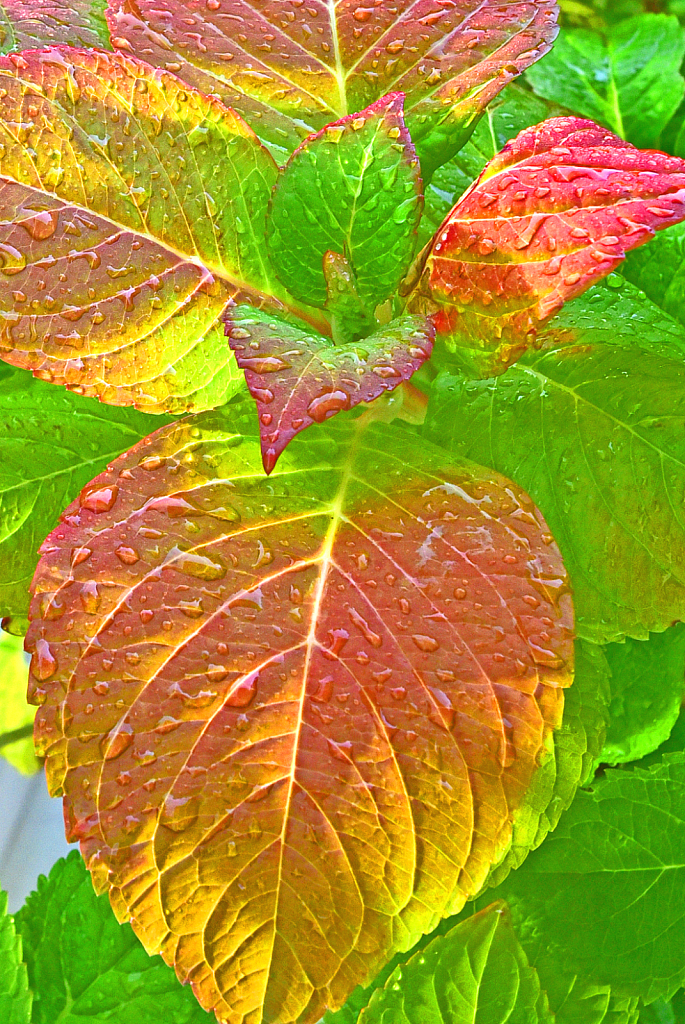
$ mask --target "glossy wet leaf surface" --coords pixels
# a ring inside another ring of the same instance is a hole
[[[352,114],[331,124],[305,141],[295,152],[277,180],[267,222],[269,251],[275,268],[285,286],[302,301],[322,308],[328,299],[322,259],[328,250],[343,254],[351,264],[361,299],[370,310],[393,292],[406,271],[414,253],[417,227],[423,206],[423,191],[416,152],[403,118],[404,95],[393,93],[357,114]]]
[[[2,436],[2,459],[0,463],[0,617],[27,618],[29,598],[28,588],[38,560],[38,549],[45,536],[56,523],[60,512],[98,471],[158,426],[160,419],[131,410],[112,408],[33,379],[25,372],[8,370],[0,376],[0,432]]]
[[[109,0],[108,18],[114,45],[172,72],[206,93],[215,93],[244,116],[281,162],[308,133],[364,107],[393,90],[407,93],[409,128],[419,148],[425,170],[450,157],[466,139],[474,121],[500,89],[548,50],[556,34],[556,3],[551,0],[467,0],[441,6],[429,0],[401,0],[391,5],[342,0],[259,5],[247,0],[167,1],[141,0],[133,7],[122,0]]]
[[[35,709],[28,704],[26,698],[29,659],[23,650],[23,638],[12,636],[0,630],[0,742],[15,730],[30,726],[35,716]],[[33,739],[30,731],[27,736],[14,742],[0,744],[0,755],[22,773],[27,775],[35,773],[40,768],[33,749]]]
[[[272,471],[279,456],[298,433],[362,402],[370,402],[386,391],[391,391],[412,375],[431,354],[435,331],[430,321],[420,316],[400,317],[355,345],[334,345],[327,339],[247,306],[238,306],[226,319],[226,331],[238,365],[244,371],[248,387],[257,405],[263,465],[267,474]]]
[[[553,1024],[554,1018],[550,1012],[536,972],[530,967],[516,936],[505,903],[497,903],[457,925],[445,935],[437,938],[392,974],[382,989],[378,989],[359,1019],[360,1024],[423,1024],[427,1019],[439,1024],[467,1021],[480,1024]]]
[[[0,55],[55,44],[87,47],[110,48],[109,34],[104,14],[104,3],[100,0],[3,0],[0,4]]]
[[[155,71],[120,54],[54,48],[0,59],[0,217],[4,225],[0,245],[1,299],[0,355],[13,364],[113,404],[133,404],[155,411],[207,408],[225,401],[241,383],[219,320],[230,297],[241,291],[270,291],[273,276],[264,247],[266,205],[278,171],[271,157],[240,118],[217,102],[185,89],[173,76]]]
[[[567,301],[581,294],[621,263],[625,252],[649,240],[654,232],[685,217],[685,162],[663,154],[639,151],[593,123],[576,118],[554,118],[522,132],[493,159],[469,192],[459,201],[443,223],[428,254],[421,279],[408,305],[415,311],[438,311],[436,325],[447,344],[470,353],[477,374],[485,376],[502,371],[536,342],[538,331]]]
[[[0,890],[0,1013],[4,1024],[30,1024],[32,1017],[31,1012],[32,996],[29,990],[26,967],[22,961],[22,950],[21,941],[17,935],[13,919],[7,913],[7,895]]]
[[[65,793],[69,836],[79,840],[99,890],[108,886],[118,915],[128,917],[148,950],[160,950],[222,1019],[317,1020],[326,1005],[340,1005],[357,982],[367,982],[397,948],[405,948],[477,889],[510,840],[510,824],[554,726],[558,726],[572,665],[571,606],[560,556],[533,504],[513,483],[450,457],[402,427],[332,423],[295,439],[270,477],[263,476],[258,439],[230,432],[231,413],[216,413],[165,428],[132,450],[86,489],[47,543],[36,578],[34,614],[55,599],[68,603],[60,619],[35,618],[27,643],[33,653],[31,698],[40,703],[37,731],[53,793]]]
[[[618,325],[611,345],[585,341],[580,331],[574,344],[529,356],[502,376],[480,382],[446,374],[435,386],[427,421],[427,435],[459,455],[490,464],[525,487],[542,510],[564,556],[575,596],[578,634],[597,643],[622,639],[625,635],[645,639],[650,631],[660,631],[685,614],[684,540],[681,512],[685,490],[685,441],[682,428],[685,367],[680,352],[675,360],[632,345],[631,330],[625,348],[621,346]]]
[[[640,148],[659,148],[661,133],[678,108],[685,91],[685,81],[679,72],[685,51],[685,31],[675,18],[661,14],[647,13],[620,22],[608,30],[606,37],[583,29],[562,31],[552,51],[542,63],[529,69],[527,80],[540,96],[568,107],[579,114],[599,122]]]
[[[189,989],[181,986],[170,968],[158,957],[149,957],[127,923],[118,923],[105,896],[96,896],[81,857],[74,851],[54,865],[48,877],[40,876],[36,888],[16,916],[16,925],[23,944],[23,955],[34,997],[32,1024],[213,1024],[214,1018],[201,1009]]]

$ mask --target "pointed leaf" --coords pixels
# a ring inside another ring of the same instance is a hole
[[[76,497],[83,486],[112,460],[158,426],[161,420],[129,409],[118,409],[57,389],[22,372],[9,371],[0,377],[0,434],[2,438],[2,459],[0,463],[0,617],[27,618],[29,597],[28,588],[38,560],[38,548],[48,532],[55,526],[60,509]],[[58,607],[51,614],[59,614]]]
[[[5,741],[18,730],[32,725],[35,715],[35,709],[27,703],[26,696],[29,660],[23,649],[23,638],[14,637],[0,629],[0,755],[23,774],[29,775],[37,771],[40,766],[34,754],[32,731],[26,736],[13,742]]]
[[[391,295],[406,271],[414,253],[417,227],[423,207],[423,193],[416,152],[403,120],[403,95],[394,92],[357,114],[348,115],[307,139],[295,152],[278,178],[267,221],[269,253],[281,281],[301,301],[323,307],[327,297],[323,260],[327,250],[343,253],[352,265],[361,298],[372,308]]]
[[[539,328],[568,301],[584,291],[620,264],[626,251],[646,242],[656,231],[685,217],[685,161],[659,153],[640,151],[591,122],[573,118],[555,118],[522,132],[488,165],[478,181],[455,206],[438,231],[417,290],[409,305],[414,311],[439,312],[435,323],[448,344],[463,348],[484,376],[502,371],[535,343]]]
[[[646,294],[648,298],[681,324],[685,324],[685,224],[678,224],[660,233],[647,245],[629,254],[621,269],[622,275]]]
[[[174,78],[121,55],[55,48],[0,58],[0,272],[6,282],[1,299],[0,355],[11,363],[114,404],[135,404],[155,411],[210,407],[224,401],[238,387],[240,378],[225,341],[220,318],[231,296],[241,289],[271,289],[271,277],[264,246],[266,207],[278,168],[243,121],[217,101],[187,90]]]
[[[360,1024],[423,1024],[428,1020],[437,1024],[454,1024],[459,1021],[480,1024],[555,1024],[536,973],[530,966],[514,932],[506,904],[494,903],[487,909],[457,925],[448,933],[435,939],[400,968],[395,970],[382,989],[377,989],[369,1005],[360,1016]]]
[[[685,54],[685,32],[676,18],[660,14],[647,13],[623,21],[612,27],[605,38],[587,30],[562,30],[551,53],[540,64],[529,69],[526,78],[538,95],[564,105],[580,115],[599,122],[637,146],[647,148],[658,146],[661,132],[677,110],[685,90],[685,81],[679,71]]]
[[[509,842],[511,820],[560,715],[572,665],[571,608],[561,560],[535,507],[518,488],[488,470],[445,458],[444,452],[400,427],[334,421],[295,441],[269,479],[262,474],[258,438],[233,434],[228,413],[219,411],[159,430],[91,484],[46,542],[35,582],[34,615],[56,593],[69,604],[62,619],[35,618],[27,643],[33,652],[31,698],[40,703],[36,729],[53,793],[65,793],[69,836],[79,840],[99,890],[109,887],[117,915],[131,921],[147,949],[161,952],[221,1020],[317,1021],[326,1006],[339,1007],[357,982],[366,983],[394,951],[405,948],[475,891]],[[70,564],[75,543],[91,552],[86,563]]]
[[[138,0],[134,7],[125,0],[109,0],[108,18],[114,45],[175,73],[192,85],[217,95],[242,114],[274,153],[289,154],[306,134],[367,105],[393,89],[408,94],[409,129],[420,150],[424,173],[450,157],[463,143],[478,116],[501,88],[548,50],[557,34],[555,0],[460,0],[440,7],[426,0],[399,0],[391,5],[318,0],[285,8],[279,2],[258,9],[248,0],[211,0],[210,5],[169,0],[162,7],[154,0]]]
[[[362,402],[371,402],[384,392],[393,390],[416,371],[431,354],[435,332],[431,322],[422,316],[407,316],[398,318],[357,344],[333,346],[327,339],[247,306],[239,306],[230,311],[226,323],[226,331],[238,364],[244,371],[248,387],[257,404],[263,464],[267,474],[272,471],[278,458],[296,434]]]
[[[323,255],[323,267],[327,296],[325,306],[330,315],[332,338],[337,343],[344,343],[354,341],[371,333],[375,324],[374,317],[365,307],[359,295],[353,269],[347,259],[341,254],[329,250]]]
[[[58,44],[87,47],[110,48],[109,32],[103,12],[104,4],[101,0],[38,0],[4,0],[0,6],[0,54]]]
[[[180,985],[171,970],[157,957],[149,957],[127,923],[118,924],[106,897],[94,894],[90,878],[78,853],[74,851],[55,863],[48,877],[39,876],[37,887],[16,916],[17,929],[23,940],[24,955],[34,996],[32,1024],[97,1024],[110,1021],[123,1024],[214,1024],[214,1019],[200,1008],[189,989]]]
[[[667,739],[678,717],[685,690],[685,624],[679,623],[662,633],[653,635],[648,641],[626,640],[624,644],[612,644],[604,648],[611,672],[611,697],[609,729],[599,760],[611,764],[637,760],[650,753]]]
[[[685,415],[685,363],[680,350],[674,360],[629,344],[634,327],[629,323],[626,347],[621,347],[620,325],[615,326],[613,344],[586,341],[578,330],[576,344],[530,355],[499,378],[475,382],[447,374],[435,385],[426,420],[427,435],[459,455],[487,462],[525,487],[544,513],[565,557],[575,597],[579,635],[595,642],[621,641],[626,635],[645,640],[650,632],[664,631],[675,619],[685,619],[685,542],[681,514],[685,493],[685,434],[680,426]]]

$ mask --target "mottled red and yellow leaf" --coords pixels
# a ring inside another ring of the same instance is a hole
[[[100,0],[4,0],[0,6],[0,54],[54,44],[88,47],[110,48],[109,33],[103,11],[104,4]]]
[[[408,948],[443,915],[457,911],[508,849],[511,821],[562,712],[564,689],[572,675],[571,603],[560,555],[531,500],[503,477],[447,455],[401,427],[333,421],[291,444],[270,478],[263,475],[258,438],[235,434],[221,411],[165,427],[131,450],[87,488],[43,545],[32,604],[30,698],[38,704],[36,735],[53,794],[64,794],[69,838],[78,840],[98,888],[109,892],[119,918],[129,919],[148,951],[160,951],[222,1022],[315,1022],[326,1006],[339,1007],[355,985],[368,983],[392,952]]]
[[[0,280],[0,356],[10,363],[113,404],[134,404],[151,411],[209,408],[227,399],[241,378],[225,341],[221,316],[230,298],[244,290],[258,301],[279,288],[270,269],[264,243],[266,209],[278,167],[245,123],[218,101],[189,90],[173,77],[120,54],[53,48],[0,58]]]
[[[109,0],[108,17],[113,43],[175,74],[207,93],[215,93],[242,114],[273,152],[284,157],[308,134],[352,112],[364,108],[390,90],[407,94],[408,125],[420,154],[424,175],[446,160],[463,144],[479,115],[504,86],[550,49],[557,32],[557,3],[553,0],[401,0],[391,3],[346,0],[210,0],[168,0],[162,6],[154,0]]]
[[[408,304],[411,310],[434,314],[439,336],[467,351],[484,376],[503,371],[528,348],[535,346],[538,329],[569,300],[579,295],[622,262],[625,252],[649,240],[656,231],[685,218],[685,161],[656,151],[641,151],[595,123],[571,117],[554,118],[520,133],[485,169],[482,175],[453,208],[436,234],[419,283]]]
[[[267,474],[272,471],[280,455],[298,433],[315,423],[321,423],[340,412],[371,401],[409,379],[431,354],[435,332],[431,320],[421,316],[405,316],[391,322],[357,344],[338,345],[312,331],[307,331],[249,306],[238,306],[226,316],[226,332],[239,367],[243,369],[248,387],[257,404],[263,464]]]

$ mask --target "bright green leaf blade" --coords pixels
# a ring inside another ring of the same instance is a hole
[[[678,224],[659,233],[646,245],[627,254],[625,262],[621,268],[622,275],[644,292],[648,298],[681,324],[685,324],[685,225]]]
[[[382,989],[377,989],[368,1005],[359,1018],[360,1024],[453,1024],[461,1021],[479,1024],[555,1024],[536,973],[530,966],[514,932],[506,905],[497,903],[454,927],[450,932],[435,939],[401,967],[396,968]]]
[[[0,630],[0,755],[23,774],[33,774],[40,766],[35,756],[31,731],[25,738],[9,743],[3,741],[17,730],[31,727],[35,714],[35,708],[28,704],[26,698],[29,659],[23,650],[23,640]]]
[[[216,100],[184,87],[176,78],[122,55],[63,47],[0,58],[0,259],[5,286],[0,297],[0,355],[9,362],[113,404],[134,404],[156,412],[207,409],[226,401],[240,385],[240,377],[224,337],[221,315],[236,292],[283,293],[268,262],[264,241],[267,204],[278,173],[275,162],[243,121]]]
[[[619,23],[609,31],[606,44],[600,36],[584,29],[562,31],[553,50],[541,62],[529,69],[527,77],[535,92],[547,99],[563,104],[575,112],[605,125],[640,148],[656,147],[662,130],[677,110],[685,90],[685,82],[679,72],[685,51],[685,33],[676,18],[653,14],[645,14]]]
[[[111,48],[109,32],[104,15],[106,0],[28,0],[3,0],[0,4],[0,54],[58,44],[88,47]]]
[[[31,1010],[32,998],[28,985],[28,979],[26,967],[22,961],[22,939],[17,935],[13,918],[7,914],[7,895],[0,890],[0,1020],[5,1024],[28,1024],[31,1020]]]
[[[576,974],[585,984],[612,986],[626,996],[640,996],[647,1001],[672,995],[685,978],[685,755],[676,753],[648,771],[608,771],[604,778],[594,783],[592,792],[580,791],[569,811],[541,848],[531,855],[519,871],[512,873],[501,887],[483,896],[477,905],[496,898],[507,899],[520,940],[532,965],[539,971],[543,986],[548,987],[547,978],[557,976],[568,988]],[[550,1004],[556,1009],[551,991]]]
[[[307,139],[291,158],[277,181],[267,223],[269,251],[275,268],[286,287],[303,302],[323,307],[328,297],[322,259],[328,250],[344,254],[354,270],[359,294],[371,308],[389,296],[405,272],[412,257],[416,240],[416,230],[424,203],[417,156],[403,118],[403,94],[392,93],[362,111],[339,120]]]
[[[0,375],[0,434],[2,438],[2,459],[0,463],[0,615],[26,619],[29,599],[28,587],[38,560],[38,548],[57,520],[60,512],[79,492],[82,487],[110,461],[168,420],[127,409],[114,408],[35,380],[21,370]]]
[[[683,508],[685,497],[685,364],[633,346],[620,347],[620,335],[613,344],[590,343],[532,354],[498,378],[475,382],[446,374],[436,381],[426,421],[427,435],[460,455],[493,466],[525,488],[541,509],[562,551],[574,591],[579,635],[595,642],[615,641],[627,636],[646,638],[649,632],[664,631],[676,618],[685,618],[685,540]]]
[[[611,692],[610,719],[605,743],[598,760],[613,764],[636,760],[650,753],[667,739],[678,717],[685,688],[685,624],[679,623],[662,633],[651,636],[648,641],[626,640],[624,644],[611,644],[606,647],[605,652],[611,671]]]
[[[157,956],[148,956],[128,924],[118,924],[106,896],[96,896],[80,855],[74,851],[54,865],[48,878],[39,876],[37,888],[16,916],[17,929],[23,941],[24,956],[34,997],[32,1024],[213,1024],[215,1018],[201,1009],[189,988],[180,985],[171,969]]]

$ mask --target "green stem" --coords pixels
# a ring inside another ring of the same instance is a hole
[[[0,749],[15,742],[31,737],[33,734],[33,723],[31,723],[0,735]]]

